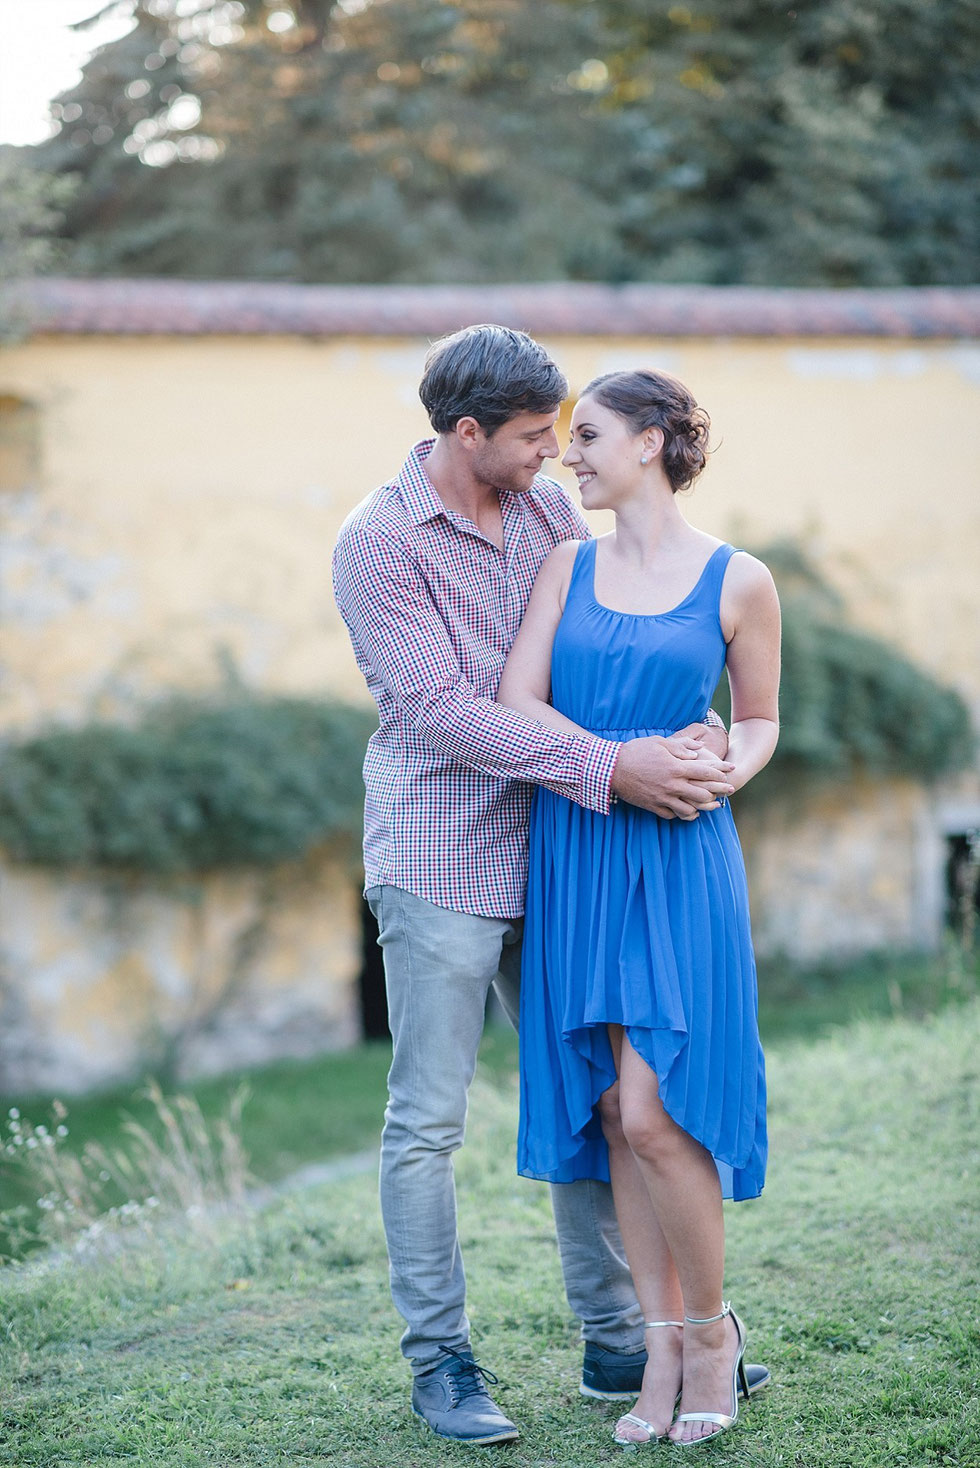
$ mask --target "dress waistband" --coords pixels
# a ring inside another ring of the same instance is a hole
[[[670,727],[648,727],[614,728],[589,726],[589,732],[596,737],[623,742],[632,739],[654,736],[668,737],[677,732],[678,728]]]

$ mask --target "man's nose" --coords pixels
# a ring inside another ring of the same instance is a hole
[[[539,456],[543,459],[549,459],[558,457],[560,450],[557,434],[553,431],[543,440],[539,450]]]

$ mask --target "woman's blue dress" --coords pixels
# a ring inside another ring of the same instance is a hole
[[[521,1112],[518,1165],[522,1174],[554,1182],[610,1177],[596,1102],[616,1077],[606,1025],[619,1024],[658,1078],[660,1096],[667,1113],[714,1156],[725,1197],[754,1198],[763,1188],[767,1153],[764,1062],[757,1027],[757,993],[744,863],[729,805],[689,821],[669,820],[622,802],[604,816],[539,787],[533,804],[521,992]],[[720,590],[733,548],[723,544],[713,553],[695,587],[674,609],[659,615],[626,614],[600,605],[594,595],[595,540],[580,545],[552,654],[553,706],[596,735],[618,740],[668,734],[704,718],[725,663],[726,647],[719,619]]]

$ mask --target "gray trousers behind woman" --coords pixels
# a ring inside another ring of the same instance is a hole
[[[468,1089],[474,1075],[489,989],[493,986],[510,1021],[517,1025],[522,921],[476,916],[444,909],[396,887],[373,887],[366,896],[378,923],[384,958],[393,1054],[381,1152],[380,1197],[389,1256],[392,1299],[406,1323],[401,1347],[417,1375],[443,1359],[442,1345],[458,1350],[469,1347],[470,1329],[465,1307],[465,1279],[458,1235],[452,1153],[464,1142]],[[607,1349],[636,1352],[643,1346],[642,1319],[625,1259],[608,1184],[586,1181],[553,1186],[551,1193],[568,1304],[582,1322],[583,1338]]]

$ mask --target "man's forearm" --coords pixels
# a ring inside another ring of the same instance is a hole
[[[609,804],[612,773],[620,745],[582,731],[573,733],[534,722],[521,712],[477,695],[464,682],[449,688],[407,696],[399,701],[402,711],[426,742],[449,757],[495,777],[538,783],[588,808],[606,812]]]

